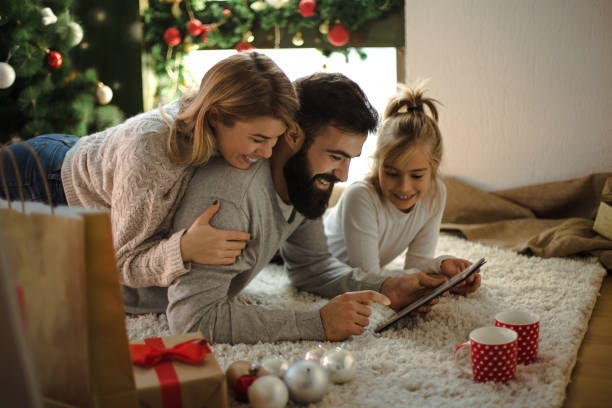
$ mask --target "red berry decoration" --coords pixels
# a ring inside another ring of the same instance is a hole
[[[203,25],[205,26],[202,26],[202,30],[200,34],[200,38],[203,42],[207,42],[208,41],[207,34],[212,29],[211,26],[207,25]]]
[[[348,29],[342,24],[338,23],[330,28],[327,36],[330,43],[335,46],[342,46],[348,43],[350,35]]]
[[[54,69],[54,70],[59,68],[62,64],[63,60],[62,56],[59,52],[55,51],[50,51],[45,57],[45,62],[50,68]]]
[[[180,33],[178,29],[173,27],[171,27],[166,30],[163,37],[168,46],[172,47],[178,45],[181,41]]]
[[[222,12],[224,15],[229,16],[232,14],[231,10],[229,9],[224,9]]]
[[[196,36],[200,35],[203,29],[203,25],[201,21],[197,19],[193,19],[191,20],[190,20],[186,27],[187,31],[192,35]]]
[[[237,400],[244,402],[248,402],[248,389],[251,385],[256,379],[257,377],[253,375],[242,375],[236,382],[234,386],[234,393]]]
[[[250,43],[243,41],[244,42],[240,42],[236,45],[235,49],[240,52],[241,51],[248,51],[253,49],[253,47]]]
[[[315,14],[316,4],[315,0],[301,0],[299,4],[299,8],[300,12],[303,17],[310,17],[314,15]]]

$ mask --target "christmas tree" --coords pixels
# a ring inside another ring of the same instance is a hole
[[[83,30],[70,12],[74,0],[21,0],[17,1],[1,1],[0,6],[0,124],[0,144],[15,138],[26,139],[45,133],[60,133],[83,136],[119,123],[125,118],[117,106],[107,104],[112,98],[112,90],[100,82],[95,69],[77,70],[71,63],[69,51],[80,44],[83,38]]]

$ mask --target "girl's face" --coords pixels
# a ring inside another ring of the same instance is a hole
[[[384,164],[379,170],[379,178],[382,194],[401,211],[408,212],[413,208],[417,201],[426,196],[431,184],[432,170],[427,156],[421,147],[417,147],[401,156],[393,162]]]
[[[212,121],[211,124],[215,132],[217,149],[227,162],[234,167],[245,170],[249,168],[251,164],[262,158],[268,158],[272,155],[272,150],[278,140],[285,132],[287,128],[286,124],[282,121],[272,117],[263,116],[243,121],[236,121],[233,126],[228,126],[219,121]]]

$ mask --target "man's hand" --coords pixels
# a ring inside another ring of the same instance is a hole
[[[375,291],[368,290],[356,292],[348,292],[336,297],[319,310],[326,336],[329,341],[341,341],[346,339],[352,335],[358,335],[364,332],[369,323],[369,318],[371,311],[369,306],[373,301],[385,305],[390,305],[390,300],[385,296]]]
[[[421,272],[407,274],[397,277],[387,278],[383,283],[381,287],[381,293],[388,297],[392,303],[390,305],[393,309],[398,310],[427,294],[436,287],[444,283],[448,279],[438,276],[431,276]],[[438,299],[433,299],[432,301],[418,309],[419,312],[427,312],[431,309],[431,305],[437,304]]]
[[[464,259],[455,258],[444,260],[441,265],[441,273],[450,278],[472,265],[472,262]],[[475,273],[471,275],[468,279],[451,289],[452,293],[464,295],[475,291],[478,289],[481,283],[481,278],[477,270]]]

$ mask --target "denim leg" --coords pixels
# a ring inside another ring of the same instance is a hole
[[[50,190],[53,205],[67,204],[61,179],[61,168],[65,154],[76,142],[78,138],[74,136],[55,134],[47,134],[30,139],[24,142],[30,145],[34,150],[39,158],[45,174],[45,179],[41,175],[37,164],[29,148],[18,144],[13,144],[7,147],[14,155],[19,173],[19,178],[16,176],[14,166],[9,153],[5,151],[2,152],[2,167],[10,201],[20,201],[19,186],[21,184],[25,201],[36,201],[49,204],[44,184],[45,180]],[[7,199],[4,183],[0,179],[0,197]]]

